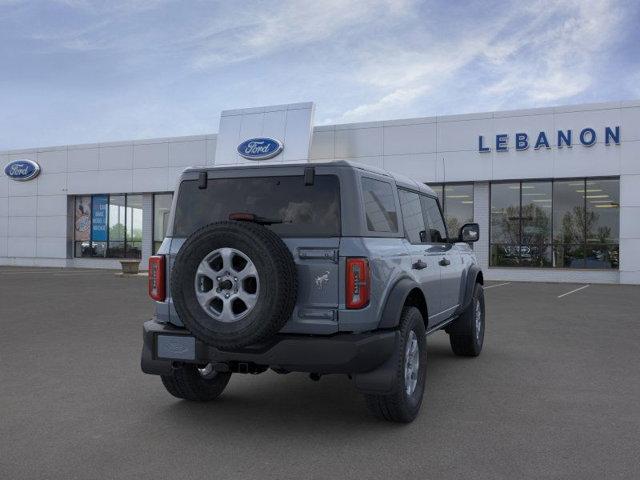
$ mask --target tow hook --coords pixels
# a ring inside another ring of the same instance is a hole
[[[313,372],[309,374],[309,378],[313,381],[319,381],[321,377],[321,374]]]

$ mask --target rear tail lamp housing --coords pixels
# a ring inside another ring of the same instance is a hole
[[[150,297],[154,300],[160,302],[164,301],[166,297],[165,282],[165,255],[157,255],[149,257],[148,282],[148,292]]]
[[[346,263],[346,307],[349,309],[360,309],[365,307],[369,304],[370,292],[370,280],[369,263],[366,258],[347,258]]]

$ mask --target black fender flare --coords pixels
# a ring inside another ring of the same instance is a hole
[[[460,302],[456,314],[461,315],[467,308],[472,300],[475,284],[477,283],[484,284],[482,271],[479,266],[473,264],[466,272],[466,278],[463,278],[461,283]]]
[[[416,288],[420,289],[419,284],[414,280],[408,277],[402,277],[395,283],[387,297],[385,304],[378,326],[381,329],[387,329],[397,327],[407,298],[412,290]],[[425,316],[425,326],[427,321]]]

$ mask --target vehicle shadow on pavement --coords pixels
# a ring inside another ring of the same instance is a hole
[[[271,371],[257,376],[247,375],[233,375],[226,391],[215,401],[207,403],[190,402],[167,397],[167,403],[156,411],[158,421],[171,424],[171,428],[189,430],[208,424],[212,426],[212,433],[219,435],[224,432],[226,424],[235,431],[244,428],[254,429],[254,435],[257,431],[268,432],[276,425],[287,425],[288,429],[305,431],[310,427],[327,429],[349,426],[357,430],[360,425],[368,430],[377,425],[389,429],[389,424],[374,418],[368,414],[363,396],[357,392],[352,383],[345,375],[326,375],[318,382],[310,381],[306,374],[296,373],[277,375]],[[430,345],[428,357],[426,403],[430,400],[429,390],[438,388],[440,381],[454,369],[466,368],[467,360],[455,357],[446,342]]]

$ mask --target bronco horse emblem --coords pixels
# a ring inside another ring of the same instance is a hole
[[[329,271],[325,271],[325,273],[317,277],[316,277],[315,281],[317,288],[322,289],[325,283],[329,282]]]

